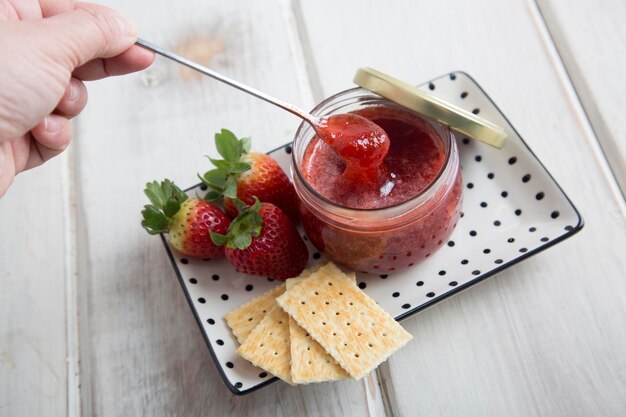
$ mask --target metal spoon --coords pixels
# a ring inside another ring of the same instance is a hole
[[[187,67],[218,80],[224,83],[254,96],[258,98],[281,108],[297,116],[310,124],[317,133],[325,124],[324,119],[316,117],[294,105],[273,97],[267,94],[234,80],[218,73],[208,68],[160,47],[148,41],[138,38],[136,44],[142,47],[181,64]]]

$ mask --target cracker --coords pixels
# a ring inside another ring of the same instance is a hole
[[[333,357],[348,374],[356,379],[360,379],[385,360],[394,352],[406,344],[412,337],[387,313],[372,299],[360,290],[357,285],[330,262],[301,283],[277,298],[277,303]]]
[[[289,332],[289,317],[274,301],[274,305],[260,322],[252,331],[237,350],[237,353],[254,365],[263,369],[282,379],[289,384],[293,384],[290,375],[290,364],[291,360]]]
[[[284,283],[267,291],[256,298],[240,306],[226,315],[224,319],[241,345],[250,333],[270,310],[275,305],[275,299],[285,291],[286,285]]]
[[[299,384],[338,380],[346,378],[350,376],[336,363],[335,359],[331,356],[314,340],[310,336],[303,328],[299,326],[293,318],[289,316],[289,331],[291,346],[290,352],[291,356],[291,377],[294,383]],[[287,280],[287,292],[301,283],[306,278],[295,278]]]

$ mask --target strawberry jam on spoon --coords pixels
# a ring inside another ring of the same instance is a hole
[[[374,182],[378,176],[381,165],[389,150],[390,142],[388,135],[381,127],[366,118],[353,113],[346,113],[320,118],[315,127],[320,138],[333,149],[337,156],[345,162],[346,168],[343,174],[344,178],[352,182],[363,181]]]

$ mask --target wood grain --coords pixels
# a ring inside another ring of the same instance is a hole
[[[208,167],[203,154],[215,154],[212,135],[223,126],[254,138],[257,150],[269,150],[291,139],[298,123],[292,116],[209,79],[200,79],[163,60],[142,74],[90,84],[90,104],[78,122],[71,154],[21,176],[0,203],[0,315],[0,415],[169,416],[231,415],[254,416],[426,415],[491,416],[623,416],[626,409],[626,314],[625,293],[626,206],[611,173],[611,168],[624,187],[624,168],[623,57],[617,52],[624,42],[624,4],[611,0],[597,4],[556,0],[532,0],[449,2],[400,0],[383,5],[376,1],[310,2],[275,0],[269,2],[221,1],[158,2],[110,0],[105,2],[137,20],[142,37],[189,55],[230,76],[306,108],[330,94],[349,87],[356,66],[371,65],[415,84],[452,70],[466,70],[482,84],[579,208],[588,224],[579,235],[403,323],[416,339],[362,382],[347,381],[293,388],[279,382],[245,397],[233,397],[221,381],[158,239],[150,239],[139,226],[139,211],[145,200],[140,191],[147,180],[168,177],[185,186],[197,182],[193,174]]]
[[[626,41],[626,27],[622,24],[626,18],[626,3],[619,0],[606,0],[601,2],[552,0],[538,0],[537,2],[569,75],[599,141],[609,162],[624,195],[626,195],[626,117],[623,112],[626,107],[626,83],[623,78],[626,65],[626,55],[622,52]]]
[[[498,104],[577,205],[588,223],[579,235],[482,284],[403,323],[416,340],[394,355],[380,372],[390,415],[530,416],[535,415],[569,416],[588,415],[619,416],[626,410],[626,361],[624,357],[626,307],[622,301],[626,290],[623,274],[626,264],[621,254],[626,246],[626,225],[623,202],[611,186],[606,164],[572,90],[533,2],[496,2],[483,0],[475,2],[400,1],[381,7],[376,1],[301,3],[310,45],[311,67],[317,70],[323,96],[347,88],[356,66],[373,66],[416,84],[451,70],[465,70],[474,76]],[[375,24],[376,30],[363,30],[363,21]]]
[[[35,415],[65,415],[67,411],[67,391],[66,294],[64,201],[63,188],[61,180],[66,158],[53,161],[36,171],[29,171],[18,176],[12,187],[0,201],[0,228],[2,235],[0,243],[0,314],[2,321],[0,328],[0,416]]]
[[[86,302],[81,314],[87,317],[88,329],[83,330],[82,361],[89,370],[81,376],[89,385],[88,397],[83,398],[83,415],[118,415],[183,416],[262,415],[366,415],[368,407],[363,381],[294,388],[278,383],[244,397],[234,397],[223,384],[158,239],[149,237],[139,226],[139,214],[145,199],[141,192],[146,181],[167,176],[184,187],[198,182],[195,174],[209,167],[204,154],[216,155],[212,134],[225,126],[240,135],[252,135],[255,148],[264,152],[290,141],[299,121],[289,114],[207,78],[198,78],[163,60],[145,73],[90,85],[91,103],[79,122],[77,147],[77,179],[80,190],[80,227],[86,234],[79,247],[79,257],[86,260],[79,272]],[[137,18],[143,37],[165,47],[195,54],[218,71],[282,98],[311,108],[313,103],[305,73],[290,3],[282,0],[262,3],[189,1],[181,3],[155,2],[147,11],[145,2],[133,4],[119,0],[108,3]],[[209,57],[192,44],[222,45]]]

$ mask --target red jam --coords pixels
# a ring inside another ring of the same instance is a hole
[[[303,225],[312,243],[332,260],[355,270],[383,273],[412,266],[429,257],[446,242],[456,224],[460,213],[461,193],[461,175],[455,141],[450,139],[448,130],[398,107],[372,106],[359,109],[353,112],[373,122],[386,132],[388,150],[376,166],[375,174],[368,173],[365,178],[357,176],[359,162],[347,159],[345,152],[336,150],[335,144],[314,136],[306,147],[298,167],[302,178],[310,187],[305,187],[296,179],[295,184],[302,201]],[[449,158],[452,151],[455,159]]]
[[[334,115],[322,118],[317,130],[326,145],[333,149],[334,153],[344,162],[343,166],[342,175],[351,182],[367,181],[366,182],[376,181],[382,163],[389,150],[390,142],[386,132],[379,126],[366,118],[354,113]]]

